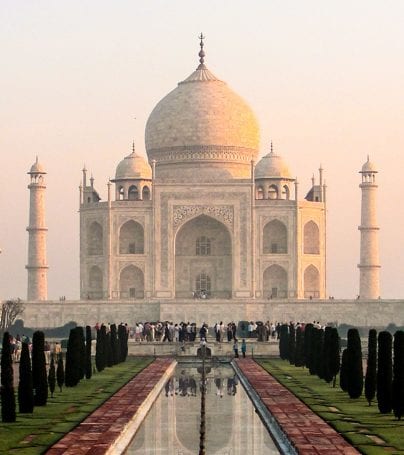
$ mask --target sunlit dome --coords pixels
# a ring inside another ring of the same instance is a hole
[[[271,150],[271,152],[264,156],[257,164],[255,168],[255,179],[272,178],[281,178],[288,179],[292,178],[288,167],[282,157],[276,154]]]
[[[207,69],[204,63],[203,43],[201,41],[200,64],[195,71],[157,104],[150,115],[146,125],[145,137],[146,147],[149,161],[156,160],[157,166],[167,164],[181,163],[181,172],[186,172],[196,161],[205,163],[201,172],[211,169],[221,163],[219,167],[226,168],[226,163],[239,163],[244,169],[239,168],[235,171],[234,166],[228,166],[229,173],[237,177],[248,177],[250,162],[257,158],[259,147],[259,128],[257,120],[253,112],[246,102],[223,82]]]
[[[140,179],[152,179],[152,174],[151,167],[143,157],[139,155],[133,150],[131,154],[125,157],[117,166],[116,171],[115,180]]]

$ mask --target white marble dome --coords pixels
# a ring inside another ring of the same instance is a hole
[[[378,173],[376,165],[372,162],[370,160],[368,156],[367,160],[362,167],[361,172],[362,173]]]
[[[142,179],[152,179],[152,173],[150,165],[146,161],[143,157],[137,154],[133,151],[130,155],[126,156],[117,166],[116,171],[115,180]]]
[[[176,173],[177,177],[188,175],[190,178],[194,162],[199,162],[198,174],[208,173],[214,168],[227,169],[229,177],[248,177],[251,160],[256,160],[259,148],[259,127],[256,117],[246,102],[223,82],[216,77],[201,63],[195,71],[157,104],[150,115],[146,125],[145,140],[149,161],[156,160],[156,164],[164,172],[164,165],[170,165],[170,174]],[[226,176],[226,173],[214,172],[209,176],[214,177]],[[180,166],[171,166],[177,162]]]
[[[45,170],[41,163],[39,163],[38,158],[37,156],[34,164],[32,165],[28,174],[46,174]]]
[[[255,168],[255,179],[274,178],[281,178],[288,179],[292,178],[290,171],[287,165],[282,157],[278,155],[272,151],[264,156],[257,164]]]

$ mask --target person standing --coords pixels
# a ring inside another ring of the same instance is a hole
[[[238,341],[235,337],[233,347],[235,358],[239,358],[238,349],[239,349],[238,342]]]
[[[246,351],[247,347],[245,339],[242,339],[241,350],[243,358],[247,357],[246,356]]]

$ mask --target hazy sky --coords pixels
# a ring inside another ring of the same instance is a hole
[[[368,154],[378,167],[382,297],[404,297],[404,212],[402,186],[404,182],[404,1],[345,0],[179,1],[1,0],[0,5],[0,144],[1,170],[0,207],[1,211],[0,236],[0,298],[26,297],[27,232],[29,192],[27,173],[37,154],[47,170],[47,206],[49,281],[49,298],[77,298],[79,293],[79,241],[78,188],[84,161],[94,175],[96,188],[105,199],[107,178],[114,176],[116,165],[129,152],[133,138],[138,152],[144,153],[144,127],[149,114],[157,102],[197,67],[198,35],[202,30],[206,36],[205,47],[207,68],[226,82],[250,103],[261,124],[261,154],[267,153],[270,139],[274,141],[275,151],[285,158],[293,174],[298,176],[301,196],[309,190],[311,176],[322,162],[328,187],[328,293],[337,297],[352,298],[358,293],[359,230],[360,210],[359,171]]]

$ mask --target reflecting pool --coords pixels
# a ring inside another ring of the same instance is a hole
[[[126,454],[148,455],[155,454],[185,455],[199,453],[200,436],[201,382],[200,367],[178,364],[174,374],[167,382],[127,449]],[[278,454],[278,450],[255,410],[253,405],[230,365],[223,365],[216,367],[207,367],[206,382],[206,401],[205,446],[206,454],[228,455],[241,454],[245,455]]]

